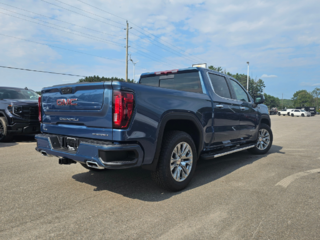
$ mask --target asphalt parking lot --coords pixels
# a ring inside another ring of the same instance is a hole
[[[271,115],[274,138],[273,146],[268,154],[263,156],[255,156],[245,151],[213,160],[199,163],[193,180],[186,190],[176,193],[164,192],[154,184],[148,172],[141,169],[111,170],[100,173],[91,172],[78,165],[60,166],[57,158],[45,158],[34,150],[36,144],[32,138],[18,138],[13,143],[0,143],[0,239],[229,239],[320,239],[320,116],[306,118],[298,117],[282,117]]]

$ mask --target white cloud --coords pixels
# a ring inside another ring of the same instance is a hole
[[[277,76],[275,75],[270,75],[264,74],[259,78],[277,78]]]
[[[320,83],[313,83],[307,82],[303,82],[299,85],[304,86],[308,86],[313,87],[320,86]]]
[[[119,43],[119,46],[38,25],[0,13],[0,23],[1,33],[59,46],[110,58],[125,59],[125,30],[125,19],[129,20],[129,24],[134,28],[130,30],[130,51],[134,60],[139,62],[136,66],[136,75],[145,72],[191,66],[192,63],[205,62],[209,65],[220,66],[233,73],[246,73],[246,62],[250,61],[250,70],[262,78],[274,78],[278,76],[263,74],[265,71],[274,73],[280,76],[289,76],[276,70],[291,71],[308,67],[308,72],[318,67],[320,60],[320,15],[318,11],[320,4],[319,0],[304,0],[263,1],[249,0],[242,2],[235,0],[220,1],[216,0],[160,0],[156,1],[144,0],[135,1],[123,0],[98,0],[84,1],[114,14],[113,15],[103,12],[75,0],[67,0],[63,2],[93,13],[89,14],[55,1],[49,1],[64,8],[59,8],[38,0],[5,0],[1,2],[50,17],[54,19],[37,18],[65,28]],[[0,36],[1,65],[61,72],[68,72],[81,75],[96,75],[124,77],[124,62],[106,61],[93,57],[60,50],[54,48]],[[23,72],[7,74],[8,70],[1,70],[2,74],[7,73],[6,78],[17,86],[32,76],[34,83],[33,88],[39,89],[50,84],[61,83],[64,78],[42,74],[32,74]],[[1,8],[9,9],[25,15],[36,16],[29,13],[8,7],[0,4]],[[293,81],[292,77],[282,77],[281,83],[286,84]],[[187,57],[177,56],[176,51],[192,56],[193,61]],[[82,28],[73,25],[53,20],[57,19],[86,27]],[[167,45],[175,46],[168,51],[157,40]],[[93,18],[87,18],[65,9],[70,9]],[[132,66],[129,62],[129,76],[132,76]],[[155,38],[149,40],[150,33],[154,34]],[[150,60],[159,58],[160,62]]]

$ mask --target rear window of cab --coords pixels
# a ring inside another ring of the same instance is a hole
[[[198,71],[192,71],[194,72],[187,71],[189,72],[179,72],[172,74],[155,75],[151,75],[141,76],[140,82],[139,83],[143,85],[158,87],[176,90],[198,93],[203,93],[200,77]]]

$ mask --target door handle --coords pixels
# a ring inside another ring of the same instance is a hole
[[[240,107],[240,110],[243,111],[247,108],[245,107]]]
[[[216,105],[217,108],[223,108],[223,105]]]

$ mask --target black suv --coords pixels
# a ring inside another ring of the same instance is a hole
[[[29,134],[35,134],[40,132],[40,126],[38,118],[38,101],[39,95],[35,92],[26,88],[24,89],[20,88],[6,87],[0,87],[0,142],[9,141],[14,135]]]

